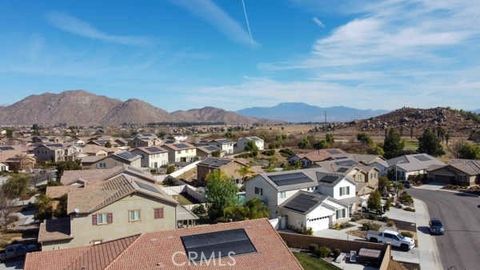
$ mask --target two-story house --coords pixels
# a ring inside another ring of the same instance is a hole
[[[234,147],[235,147],[235,152],[240,152],[245,151],[245,148],[249,142],[253,142],[257,147],[259,151],[263,151],[264,149],[264,140],[256,136],[250,136],[246,137],[243,137],[239,138],[237,142]]]
[[[235,142],[232,141],[227,139],[216,139],[211,141],[207,144],[216,146],[227,155],[233,154],[234,152],[234,148]]]
[[[134,148],[143,147],[147,147],[158,146],[162,144],[163,143],[161,139],[159,138],[154,134],[137,134],[130,142],[130,146]]]
[[[162,146],[168,151],[169,163],[184,162],[190,162],[194,161],[197,157],[196,148],[195,146],[189,143],[185,142],[180,142],[182,143],[178,143],[166,144]]]
[[[165,149],[160,147],[154,146],[150,147],[142,147],[136,148],[130,152],[134,153],[132,154],[140,155],[141,157],[141,166],[143,167],[147,167],[152,169],[156,169],[168,164],[168,151]]]
[[[197,164],[197,179],[200,183],[204,183],[206,178],[209,174],[215,170],[219,170],[227,176],[232,178],[235,182],[235,183],[239,185],[243,184],[243,180],[240,171],[242,167],[246,167],[247,165],[238,161],[233,159],[223,158],[209,157]]]
[[[61,249],[65,248],[85,246],[104,242],[141,233],[163,230],[176,229],[176,210],[178,203],[153,184],[121,174],[111,179],[82,187],[70,189],[67,194],[67,213],[70,218],[47,220],[41,224],[38,238],[43,250]]]
[[[88,169],[105,169],[112,168],[118,166],[126,165],[138,168],[141,168],[141,156],[128,151],[121,151],[105,157],[95,160],[91,163],[86,163],[89,165],[83,168]]]

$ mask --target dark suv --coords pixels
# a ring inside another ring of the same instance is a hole
[[[445,231],[442,222],[438,219],[432,219],[429,224],[430,225],[429,230],[430,228],[430,233],[433,235],[443,235]]]

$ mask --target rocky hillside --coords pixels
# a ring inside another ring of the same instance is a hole
[[[97,124],[106,125],[117,125],[123,123],[136,123],[141,124],[155,122],[178,122],[182,121],[195,122],[222,122],[235,124],[242,123],[252,123],[258,121],[254,119],[242,116],[232,112],[210,107],[192,110],[170,114],[166,111],[156,107],[146,102],[136,99],[131,99],[123,101],[93,94],[82,90],[76,90],[74,91],[67,91],[57,94],[47,93],[39,95],[33,95],[26,98],[9,106],[0,107],[0,124],[7,125],[25,125],[40,124],[49,125],[63,123],[74,125],[84,125],[84,126]]]
[[[403,130],[405,134],[408,134],[410,129],[414,130],[415,134],[427,128],[441,127],[450,132],[450,134],[458,136],[469,136],[474,131],[480,129],[480,116],[474,113],[451,109],[449,108],[438,107],[436,108],[428,109],[406,108],[402,108],[389,113],[385,114],[365,120],[352,122],[351,124],[364,131],[379,131],[383,132],[386,128],[391,128],[391,127]]]
[[[198,121],[203,122],[222,122],[236,124],[251,124],[259,121],[256,119],[239,115],[239,114],[232,112],[226,111],[222,109],[211,107],[206,107],[199,109],[193,109],[185,111],[176,111],[171,114],[175,119],[176,121],[187,122],[194,122]]]

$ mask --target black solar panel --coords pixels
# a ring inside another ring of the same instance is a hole
[[[425,155],[416,155],[413,157],[420,161],[428,161],[432,159]]]
[[[336,181],[340,178],[341,178],[341,176],[333,175],[325,175],[327,176],[323,176],[320,180],[320,182],[331,183],[335,182]]]
[[[290,173],[288,174],[282,174],[269,176],[270,179],[278,186],[290,185],[304,183],[305,183],[313,181],[309,178],[303,173]]]
[[[341,160],[343,161],[338,161],[334,163],[338,166],[345,166],[347,167],[355,165],[357,163],[353,160]]]
[[[116,155],[121,158],[128,160],[129,160],[135,157],[136,155],[137,157],[137,155],[130,153],[132,152],[124,151],[126,152],[117,153]]]
[[[301,193],[285,204],[284,207],[286,208],[304,213],[310,209],[317,204],[320,200],[321,199],[313,195]]]
[[[188,257],[192,261],[198,262],[203,260],[207,260],[213,258],[219,258],[227,256],[231,256],[256,252],[256,250],[249,238],[244,229],[236,229],[231,230],[208,233],[185,236],[182,236],[181,239]]]
[[[14,150],[14,148],[10,146],[0,146],[0,150],[4,151],[9,150]]]
[[[347,169],[349,168],[343,167],[341,167],[337,169],[337,172],[339,172],[343,173],[349,170]]]
[[[147,151],[155,153],[159,152],[163,152],[161,151],[163,150],[157,147],[148,147],[144,149],[148,150]]]
[[[142,189],[152,192],[156,193],[160,193],[157,188],[156,188],[152,186],[139,181],[135,181],[136,184]]]
[[[174,146],[178,148],[189,148],[190,146],[189,145],[180,143],[181,144],[175,144]]]

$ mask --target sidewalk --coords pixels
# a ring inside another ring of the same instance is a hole
[[[422,201],[414,198],[414,203],[416,211],[415,215],[417,227],[418,249],[418,253],[421,269],[426,270],[443,269],[443,267],[439,257],[439,254],[436,242],[434,237],[433,237],[424,229],[420,230],[419,228],[428,228],[430,219],[427,208],[426,204]]]

